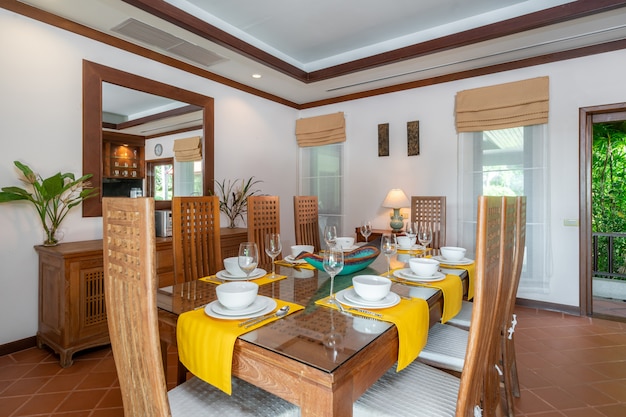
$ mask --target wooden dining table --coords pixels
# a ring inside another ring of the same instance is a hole
[[[378,379],[395,364],[398,358],[398,333],[394,324],[343,313],[314,303],[329,295],[330,283],[329,275],[322,271],[294,267],[276,266],[277,273],[288,277],[260,286],[258,294],[304,305],[304,309],[242,335],[236,340],[233,354],[232,375],[244,380],[299,406],[303,417],[352,416],[352,404]],[[168,346],[176,344],[176,322],[179,314],[196,308],[216,299],[214,283],[199,280],[180,284],[158,290],[157,301],[159,308],[159,329],[165,361]],[[380,275],[387,272],[387,259],[381,254],[371,265],[355,274],[335,277],[334,290],[339,291],[352,285],[352,276],[366,274]],[[437,289],[428,299],[431,325],[440,320],[443,307],[443,296]],[[394,282],[391,290],[407,298],[415,287]],[[394,256],[391,260],[391,269],[405,266],[406,256]],[[464,292],[467,293],[467,273],[462,269],[458,274],[464,285]],[[179,382],[184,381],[186,370],[179,364]],[[211,355],[211,346],[206,346],[207,355]]]

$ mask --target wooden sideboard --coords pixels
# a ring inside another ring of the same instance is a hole
[[[39,306],[37,344],[40,348],[45,344],[60,355],[60,365],[64,367],[71,366],[73,354],[84,349],[108,344],[109,340],[104,295],[103,249],[102,240],[61,243],[54,247],[38,246],[34,247],[39,257]],[[172,238],[156,238],[156,265],[159,288],[174,284]],[[239,243],[247,240],[247,229],[240,228],[236,229],[222,228],[221,233],[222,257],[237,256]]]

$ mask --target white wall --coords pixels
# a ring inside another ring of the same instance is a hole
[[[263,193],[281,196],[281,228],[287,245],[293,244],[292,196],[296,193],[296,144],[293,135],[297,111],[210,81],[69,33],[0,9],[0,52],[2,59],[0,70],[0,186],[20,185],[13,160],[21,160],[45,177],[60,171],[80,174],[82,170],[82,59],[89,60],[210,96],[215,98],[215,174],[217,179],[255,176],[263,182],[259,186]],[[38,298],[38,260],[33,246],[43,243],[43,233],[34,209],[25,203],[0,204],[0,345],[35,335],[37,330]],[[102,238],[101,218],[83,218],[78,207],[70,213],[62,225],[67,242]],[[271,169],[258,156],[273,162],[278,169]]]
[[[340,111],[345,111],[347,128],[346,215],[355,227],[361,219],[375,217],[374,228],[388,228],[390,210],[380,206],[388,190],[397,187],[402,188],[407,195],[447,195],[447,243],[455,244],[457,237],[457,171],[456,167],[457,137],[454,127],[454,98],[458,91],[541,76],[550,76],[550,115],[548,131],[550,144],[550,180],[551,242],[549,247],[552,262],[546,272],[551,286],[543,293],[518,292],[518,297],[571,306],[579,306],[578,227],[563,226],[564,219],[578,219],[579,213],[578,163],[579,129],[578,110],[582,107],[626,101],[626,86],[623,80],[623,64],[626,60],[626,50],[582,58],[437,85],[307,110],[300,113],[304,117]],[[406,145],[406,122],[420,120],[420,155],[408,157]],[[377,157],[377,127],[379,123],[390,123],[390,157]]]
[[[86,59],[215,97],[216,178],[245,178],[253,175],[262,180],[262,192],[281,196],[281,227],[286,248],[293,240],[292,197],[296,191],[296,147],[293,135],[296,118],[341,111],[346,113],[347,130],[346,157],[346,233],[352,233],[362,218],[373,218],[375,228],[387,228],[389,211],[380,206],[389,188],[400,187],[409,195],[446,195],[448,199],[448,243],[456,242],[457,186],[456,156],[457,138],[454,128],[454,98],[457,91],[546,75],[550,77],[550,112],[549,135],[551,154],[551,253],[550,288],[544,293],[518,294],[524,298],[572,306],[578,305],[578,228],[563,226],[563,219],[577,219],[578,211],[578,107],[626,101],[622,62],[626,62],[626,50],[459,81],[297,112],[291,109],[47,26],[0,9],[0,118],[2,151],[0,155],[0,186],[18,184],[12,160],[22,160],[46,176],[60,170],[80,173],[82,165],[82,85],[81,62]],[[42,234],[32,208],[3,203],[0,207],[1,252],[0,262],[0,344],[35,335],[37,328],[37,259],[33,246],[42,242]],[[76,209],[63,224],[67,241],[101,238],[100,219],[83,219]],[[406,157],[406,121],[420,120],[420,156]],[[379,123],[390,123],[390,157],[377,157],[377,127]]]

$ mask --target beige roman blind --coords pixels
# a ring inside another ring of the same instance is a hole
[[[175,160],[178,162],[198,161],[202,159],[201,137],[197,136],[198,137],[193,137],[181,139],[174,140],[174,149]]]
[[[543,124],[548,122],[549,97],[549,77],[539,77],[515,82],[480,88],[462,91],[456,94],[456,124],[457,132],[473,132],[509,128],[530,125]]]
[[[346,141],[345,128],[345,119],[343,111],[338,113],[324,115],[307,118],[303,118],[296,120],[296,136],[299,147],[306,147],[327,145]]]

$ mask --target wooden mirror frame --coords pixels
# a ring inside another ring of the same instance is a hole
[[[214,99],[206,96],[109,67],[83,60],[83,174],[93,174],[91,181],[94,187],[102,188],[103,159],[102,154],[103,145],[102,136],[102,81],[128,88],[198,106],[203,108],[203,141],[202,146],[203,194],[207,195],[213,191],[214,183]],[[86,200],[82,203],[83,217],[97,217],[102,215],[102,192],[96,197]]]

